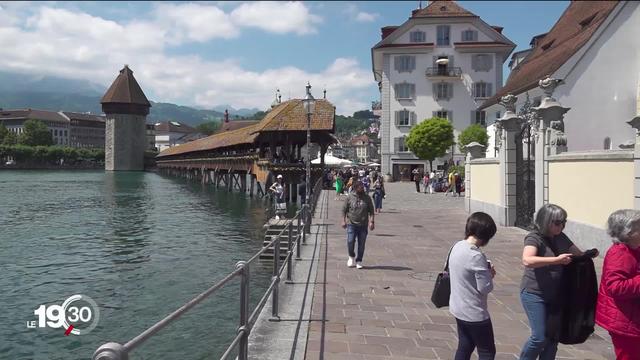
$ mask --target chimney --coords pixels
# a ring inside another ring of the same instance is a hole
[[[384,39],[390,35],[392,33],[399,27],[396,26],[388,26],[381,28],[381,38]]]
[[[225,109],[224,116],[224,122],[227,123],[229,122],[229,114],[227,109]]]

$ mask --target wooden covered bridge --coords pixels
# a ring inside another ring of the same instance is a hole
[[[263,120],[254,122],[238,122],[225,120],[219,132],[208,137],[170,148],[160,153],[157,158],[157,166],[162,174],[178,176],[225,188],[231,191],[235,189],[247,192],[251,195],[265,196],[267,188],[274,182],[277,175],[282,174],[287,185],[288,201],[297,202],[297,185],[302,182],[302,177],[305,173],[306,151],[302,151],[306,144],[307,116],[301,99],[294,99],[282,102],[276,102]],[[315,145],[320,151],[322,160],[329,145],[335,142],[335,106],[325,99],[318,99],[311,117],[311,135],[312,151]],[[324,166],[322,162],[318,165],[312,165],[312,181],[321,176]],[[312,152],[311,157],[316,155]]]

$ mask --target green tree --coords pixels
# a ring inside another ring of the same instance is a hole
[[[34,146],[42,145],[43,146],[48,146],[53,145],[53,139],[49,130],[45,124],[41,121],[33,119],[29,119],[24,123],[23,132],[18,138],[18,142],[23,145]]]
[[[482,126],[478,124],[472,124],[462,131],[458,137],[458,146],[461,152],[465,153],[465,146],[472,142],[477,142],[486,147],[488,143],[488,137],[486,129]]]
[[[3,143],[4,138],[6,137],[9,132],[8,130],[3,123],[0,123],[0,144]]]
[[[369,110],[362,110],[354,112],[353,117],[353,118],[358,119],[367,119],[367,120],[373,117],[373,112]]]
[[[16,145],[18,140],[17,138],[17,135],[13,132],[9,131],[5,136],[2,142],[3,145],[9,145],[7,146]]]
[[[250,117],[250,120],[262,120],[267,114],[267,112],[263,111],[258,111]]]
[[[340,115],[335,115],[335,121],[336,133],[340,134],[349,135],[359,135],[363,131],[368,129],[369,124],[367,119],[358,119],[351,117],[347,117]]]
[[[454,143],[453,125],[446,119],[434,117],[420,123],[413,128],[405,140],[406,145],[418,158],[429,161],[430,165],[430,169],[433,169],[432,161],[439,157],[444,156]]]
[[[202,123],[196,126],[196,128],[199,132],[204,134],[206,135],[210,135],[214,133],[218,130],[220,126],[220,122],[216,121],[207,121],[209,122]]]

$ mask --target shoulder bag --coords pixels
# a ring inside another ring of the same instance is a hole
[[[439,273],[436,280],[433,292],[431,298],[432,303],[438,308],[445,307],[449,305],[449,300],[451,292],[450,280],[449,273],[449,260],[450,256],[453,246],[449,250],[443,272]]]

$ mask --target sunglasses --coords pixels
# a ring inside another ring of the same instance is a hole
[[[557,220],[552,222],[557,226],[565,225],[566,224],[566,220]]]

